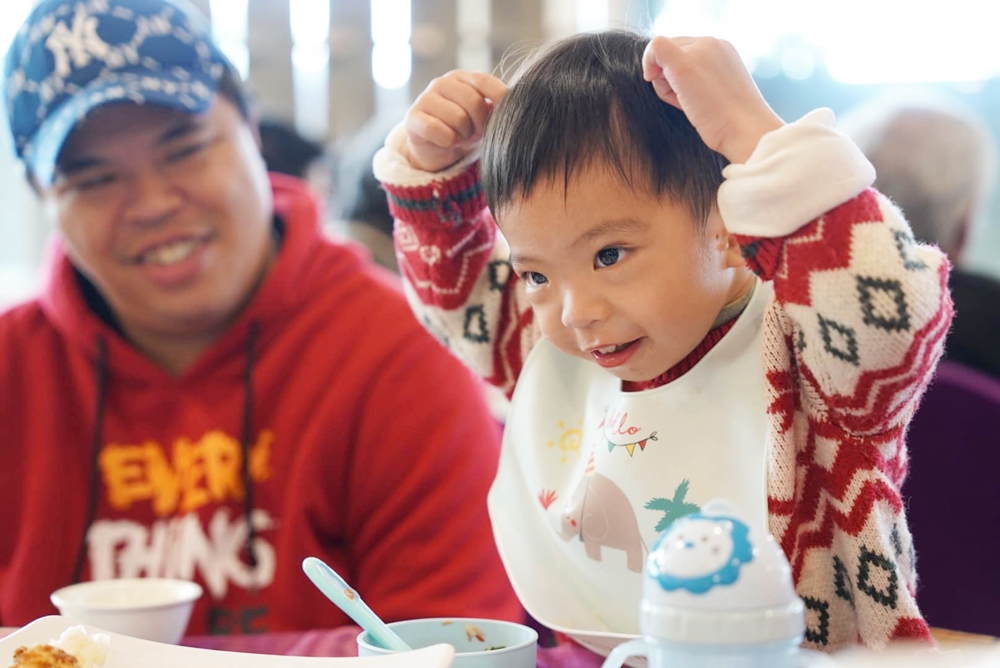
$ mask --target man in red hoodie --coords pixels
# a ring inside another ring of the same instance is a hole
[[[49,593],[76,580],[162,575],[197,580],[206,591],[195,610],[189,633],[274,631],[336,626],[348,620],[303,577],[302,558],[316,556],[333,565],[385,619],[467,614],[519,620],[521,612],[495,551],[484,499],[496,468],[497,433],[475,379],[415,322],[393,279],[373,266],[360,250],[323,238],[318,207],[300,181],[267,174],[241,82],[186,0],[43,0],[33,11],[7,53],[4,76],[7,110],[18,156],[58,233],[51,248],[40,296],[0,315],[0,429],[4,437],[0,490],[0,626],[20,625],[52,612]]]

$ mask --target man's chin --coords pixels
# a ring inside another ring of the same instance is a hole
[[[188,304],[186,308],[164,309],[157,319],[161,324],[162,330],[179,338],[201,337],[218,335],[231,323],[235,316],[231,314],[232,309],[225,309],[215,305],[192,308]]]

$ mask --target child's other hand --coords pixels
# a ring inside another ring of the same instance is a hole
[[[433,80],[415,101],[405,116],[404,123],[407,139],[405,147],[406,156],[413,167],[428,172],[438,172],[456,163],[477,149],[482,139],[486,121],[494,106],[507,91],[507,86],[495,77],[483,73],[455,70]]]
[[[745,163],[764,134],[781,126],[783,122],[766,103],[734,47],[728,42],[710,37],[686,37],[670,38],[658,36],[650,41],[645,51],[642,64],[644,78],[651,83],[662,100],[682,110],[708,146],[734,163]]]

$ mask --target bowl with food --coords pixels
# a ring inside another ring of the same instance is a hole
[[[195,601],[202,596],[202,588],[196,583],[184,580],[163,578],[130,578],[79,583],[62,588],[51,594],[51,601],[64,617],[122,635],[171,644],[178,643],[186,630]]]
[[[538,636],[536,630],[521,624],[491,619],[454,617],[450,618],[424,618],[394,622],[387,624],[406,644],[415,649],[440,644],[449,644],[455,648],[453,668],[535,668]],[[357,638],[359,656],[373,656],[390,654],[394,652],[379,645],[365,630]]]

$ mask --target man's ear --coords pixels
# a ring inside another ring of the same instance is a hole
[[[27,169],[25,171],[25,179],[29,186],[36,196],[41,197],[42,193],[42,189],[40,184],[37,179],[34,173]]]
[[[262,154],[263,150],[262,139],[260,131],[260,124],[262,119],[262,115],[256,105],[249,105],[246,121],[251,131],[258,149]]]

